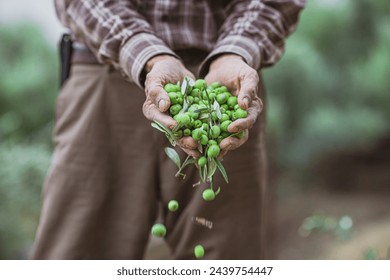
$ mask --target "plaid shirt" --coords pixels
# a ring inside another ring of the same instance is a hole
[[[174,51],[192,48],[203,50],[209,54],[202,64],[200,70],[201,77],[207,73],[209,64],[215,56],[225,53],[233,53],[242,56],[251,67],[258,70],[262,67],[274,64],[281,56],[284,50],[284,40],[296,28],[299,12],[304,8],[305,0],[158,0],[55,0],[57,14],[62,23],[71,30],[74,39],[87,45],[101,63],[109,63],[120,69],[132,81],[140,86],[140,76],[147,61],[154,56],[161,54],[176,55]]]

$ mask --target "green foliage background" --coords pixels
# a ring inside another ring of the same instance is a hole
[[[302,15],[298,30],[287,42],[286,54],[276,66],[263,70],[268,94],[268,139],[272,160],[285,169],[300,167],[302,171],[322,155],[331,151],[369,145],[390,132],[390,78],[390,1],[386,0],[338,0],[309,0],[307,8]],[[53,112],[58,85],[58,66],[56,50],[46,42],[39,29],[28,25],[0,26],[0,258],[5,259],[25,258],[34,238],[41,204],[41,189],[50,160],[52,150],[51,135]]]

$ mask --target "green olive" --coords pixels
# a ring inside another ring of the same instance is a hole
[[[194,248],[194,254],[197,259],[202,259],[204,257],[205,251],[203,246],[201,245],[196,245]]]
[[[221,93],[216,96],[216,99],[219,104],[222,105],[226,103],[228,98],[226,94],[224,93],[226,92],[222,93]]]
[[[169,110],[171,115],[173,116],[178,114],[182,108],[183,107],[179,104],[174,104],[176,105],[172,105],[170,108],[170,110]]]
[[[181,130],[179,130],[173,133],[173,135],[178,139],[182,138],[183,134],[183,131]]]
[[[206,201],[211,201],[215,199],[215,194],[213,190],[211,189],[205,189],[202,194],[203,199]]]
[[[180,102],[178,94],[175,92],[169,92],[168,95],[170,99],[170,101],[172,105],[179,104],[179,100]]]
[[[245,136],[245,131],[241,131],[238,135],[237,133],[237,137],[240,139],[244,138]]]
[[[243,109],[239,108],[240,109],[235,109],[237,110],[233,113],[235,114],[237,119],[242,118],[246,118],[247,116],[247,111]]]
[[[214,89],[215,89],[221,86],[219,82],[213,82],[210,86]]]
[[[228,92],[228,90],[226,86],[221,86],[220,88],[219,86],[219,90],[222,92]]]
[[[222,107],[225,111],[229,110],[229,108],[227,104],[224,104],[220,106],[221,108],[222,110]]]
[[[191,96],[195,98],[199,98],[200,96],[201,91],[199,89],[195,88],[191,91]]]
[[[210,146],[213,145],[218,145],[217,141],[210,139],[207,144]]]
[[[208,135],[203,135],[205,134],[201,135],[200,141],[201,145],[207,145],[207,144],[209,140],[207,136]]]
[[[229,110],[228,109],[225,113],[230,117],[228,118],[232,118],[232,116],[233,112]]]
[[[209,99],[209,96],[207,92],[206,91],[202,91],[202,98],[204,101],[202,102],[204,102]]]
[[[199,167],[201,167],[205,166],[207,162],[207,158],[204,156],[203,156],[198,159],[198,163]]]
[[[181,90],[180,86],[170,83],[169,83],[164,86],[164,90],[168,93],[173,92],[177,92]]]
[[[189,114],[187,113],[180,113],[175,117],[177,118],[175,118],[178,123],[182,126],[186,126],[186,125],[190,124],[191,120]]]
[[[220,87],[216,89],[215,88],[215,92],[218,94],[216,95],[221,94],[227,91],[227,88],[225,87]]]
[[[221,116],[220,123],[221,121],[221,123],[225,121],[230,120],[229,114],[228,116],[226,113],[223,113]]]
[[[205,80],[203,79],[199,79],[195,81],[194,88],[201,90],[205,89],[207,88],[207,84]]]
[[[192,133],[192,137],[195,141],[199,141],[200,140],[202,135],[202,131],[198,128],[197,128],[193,130]]]
[[[153,235],[157,237],[164,237],[166,234],[166,227],[162,224],[157,224],[153,225],[151,232],[152,234]]]
[[[214,158],[218,156],[220,152],[220,149],[218,145],[211,145],[207,150],[207,156],[210,158]]]
[[[178,104],[183,105],[184,101],[184,99],[183,95],[179,92],[177,93],[178,97]]]
[[[216,97],[216,93],[214,92],[210,92],[209,94],[209,98],[211,101],[215,101],[214,100]]]
[[[220,126],[221,130],[221,131],[228,132],[228,126],[233,122],[229,120],[225,120],[227,121],[222,122]]]
[[[183,135],[186,136],[190,136],[191,134],[191,130],[188,128],[187,128],[183,130]]]
[[[169,211],[174,212],[178,210],[179,206],[178,202],[175,200],[170,200],[168,204],[168,207]]]
[[[220,136],[221,131],[220,127],[216,125],[213,125],[211,128],[210,133],[212,138],[218,138],[219,134]]]
[[[202,125],[203,124],[201,120],[195,120],[194,123],[193,127],[194,126],[196,128],[200,128]]]
[[[224,139],[230,136],[231,134],[231,133],[224,131],[220,133],[222,134],[221,135],[223,138]]]
[[[215,122],[216,122],[218,118],[216,112],[212,112],[211,115],[211,119]]]
[[[188,96],[187,99],[189,104],[192,104],[194,101],[194,97],[190,96]]]
[[[237,98],[236,96],[232,96],[228,98],[227,103],[227,104],[230,109],[232,109],[236,106],[234,105],[237,105]]]

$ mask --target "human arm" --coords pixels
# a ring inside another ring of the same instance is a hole
[[[237,97],[240,107],[248,110],[248,118],[237,120],[230,125],[228,129],[231,132],[246,131],[246,136],[241,139],[230,137],[221,142],[221,154],[224,155],[229,150],[237,148],[247,140],[248,130],[254,123],[257,117],[261,113],[262,105],[261,101],[257,95],[257,89],[259,81],[258,71],[263,67],[272,65],[279,60],[284,50],[284,44],[286,37],[296,29],[299,12],[304,8],[305,0],[253,0],[239,1],[233,0],[226,8],[227,17],[220,29],[218,40],[213,50],[205,60],[200,69],[200,76],[207,74],[206,79],[208,83],[217,81],[227,86]]]
[[[55,5],[58,16],[63,25],[70,29],[74,38],[78,41],[85,44],[95,55],[100,62],[110,64],[121,70],[128,79],[141,87],[143,86],[143,71],[146,64],[152,57],[164,54],[175,56],[174,52],[156,35],[152,27],[142,15],[137,12],[137,1],[121,0],[116,1],[100,0],[55,0]]]

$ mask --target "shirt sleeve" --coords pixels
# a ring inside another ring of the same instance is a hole
[[[263,67],[272,65],[278,61],[284,52],[284,43],[286,38],[295,30],[300,12],[304,7],[306,0],[233,0],[226,8],[227,17],[220,28],[217,42],[213,50],[208,56],[202,64],[200,68],[200,76],[206,75],[211,62],[215,57],[225,53],[232,53],[242,56],[247,63],[253,68],[257,70]]]
[[[65,26],[71,30],[73,36],[76,40],[86,44],[95,55],[100,62],[111,64],[118,68],[132,81],[142,87],[143,85],[140,80],[141,74],[146,63],[150,58],[159,54],[168,54],[176,56],[172,50],[159,38],[155,35],[154,31],[150,25],[141,14],[137,12],[137,8],[133,1],[125,0],[110,1],[108,0],[55,0],[55,5],[57,14],[60,20]]]

